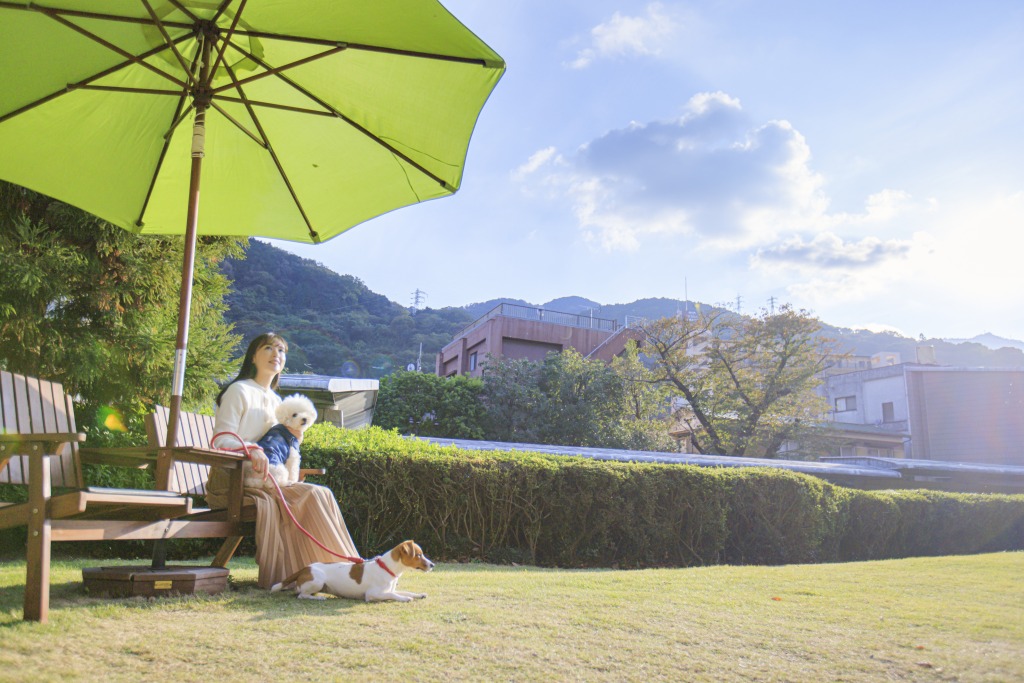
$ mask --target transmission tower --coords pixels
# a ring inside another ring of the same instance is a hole
[[[426,299],[427,293],[417,288],[412,295],[413,299],[413,304],[412,308],[415,310],[419,309],[422,302]]]

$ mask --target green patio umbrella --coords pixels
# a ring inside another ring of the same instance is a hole
[[[40,2],[0,1],[0,178],[62,200],[132,232],[186,235],[168,443],[172,443],[181,403],[196,234],[254,236],[319,243],[369,219],[399,207],[452,194],[459,188],[469,139],[482,106],[504,72],[504,61],[435,0],[53,0]]]

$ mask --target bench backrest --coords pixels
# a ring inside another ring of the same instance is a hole
[[[181,411],[177,432],[176,445],[200,448],[209,448],[211,439],[214,433],[214,417]],[[171,469],[170,490],[186,494],[205,495],[210,466],[201,464],[175,461]],[[146,416],[145,424],[150,448],[160,448],[166,446],[167,427],[170,410],[166,407],[157,405],[154,412]]]
[[[65,394],[61,384],[38,379],[0,370],[0,434],[67,434],[76,432],[72,399]],[[65,442],[50,459],[51,485],[78,488],[82,488],[82,474],[77,444]],[[0,454],[0,483],[28,484],[28,456],[17,453],[16,447],[13,453],[6,451]]]

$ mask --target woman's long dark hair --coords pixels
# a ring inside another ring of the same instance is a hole
[[[257,351],[262,347],[269,344],[280,343],[288,353],[288,344],[284,338],[271,331],[258,336],[251,341],[244,356],[240,370],[236,378],[223,387],[216,398],[216,405],[220,405],[222,397],[230,385],[243,379],[255,379],[257,372],[254,361],[254,357]],[[272,378],[270,388],[276,392],[279,384],[280,372]]]

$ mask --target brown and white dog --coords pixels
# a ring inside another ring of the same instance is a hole
[[[407,568],[430,572],[434,564],[414,541],[407,540],[381,556],[359,563],[348,562],[326,563],[314,563],[301,569],[281,582],[272,586],[271,591],[276,592],[293,585],[298,598],[324,600],[316,593],[326,593],[349,599],[362,599],[367,602],[392,600],[403,602],[424,598],[426,594],[397,591],[398,579]]]

